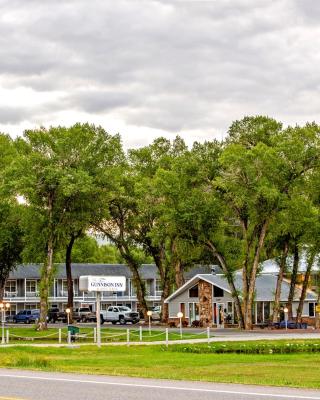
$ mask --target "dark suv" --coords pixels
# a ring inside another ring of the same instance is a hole
[[[38,321],[40,317],[40,312],[38,309],[35,309],[31,310],[23,310],[18,312],[13,318],[13,322],[18,323],[20,323],[19,322],[28,324],[34,322]]]
[[[54,323],[58,321],[67,322],[67,313],[63,311],[58,311],[60,310],[56,307],[55,307],[48,310],[48,314],[47,319],[50,324],[50,322]]]

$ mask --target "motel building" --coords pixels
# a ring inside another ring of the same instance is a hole
[[[210,273],[211,266],[197,266],[185,272],[185,284],[166,299],[169,307],[169,317],[171,321],[176,320],[178,312],[182,312],[184,320],[191,326],[193,321],[201,321],[201,325],[217,327],[232,325],[237,323],[233,301],[228,284],[220,268],[216,265],[214,274]],[[79,287],[79,276],[93,275],[102,276],[124,276],[126,280],[126,290],[122,292],[102,292],[101,307],[104,311],[110,306],[126,306],[137,312],[139,306],[131,271],[126,265],[120,264],[115,265],[107,264],[74,264],[72,266],[74,290],[74,308],[88,307],[95,312],[96,298],[96,293],[81,291]],[[39,309],[40,305],[39,291],[41,270],[40,265],[34,264],[20,265],[10,274],[5,286],[4,301],[10,303],[10,307],[6,314],[12,316],[21,310],[28,309]],[[253,318],[255,324],[267,323],[272,315],[272,307],[277,278],[277,270],[269,267],[273,265],[270,260],[266,262],[268,268],[263,268],[257,279]],[[145,283],[147,304],[150,308],[161,304],[162,290],[157,268],[154,264],[141,265],[140,272],[141,276]],[[55,265],[56,272],[49,293],[49,307],[56,307],[63,312],[67,307],[67,284],[65,264]],[[303,320],[310,325],[314,325],[317,296],[314,291],[308,290],[303,309]],[[288,297],[290,284],[290,280],[284,280],[281,289],[281,305],[285,307]],[[301,293],[300,286],[296,287],[293,307],[294,315],[297,308]],[[236,288],[241,292],[242,280],[241,272],[236,272],[235,277]]]
[[[82,264],[74,263],[72,266],[72,271],[74,290],[74,308],[88,307],[94,312],[96,305],[96,293],[81,291],[79,287],[79,280],[80,276],[94,275],[99,276],[124,276],[126,281],[126,290],[123,292],[101,292],[101,309],[106,310],[110,306],[127,306],[136,312],[139,307],[131,271],[126,265],[120,264]],[[40,303],[39,290],[40,284],[41,266],[37,264],[30,264],[26,265],[19,265],[15,270],[11,272],[5,286],[4,301],[11,304],[6,316],[12,316],[24,309],[40,309]],[[147,304],[150,308],[161,304],[161,299],[162,291],[157,268],[154,264],[146,264],[141,266],[140,270],[140,274],[145,284]],[[49,307],[57,307],[61,312],[67,308],[67,284],[66,269],[64,264],[55,265],[56,272],[49,293]],[[193,276],[200,272],[210,272],[210,267],[196,267],[186,273],[185,279],[189,279]]]
[[[124,276],[126,280],[126,290],[123,292],[102,292],[101,307],[104,311],[110,306],[125,306],[130,307],[133,311],[137,310],[138,302],[135,288],[133,284],[132,275],[129,269],[126,265],[95,264],[72,264],[72,270],[74,289],[74,308],[88,307],[95,312],[96,300],[96,292],[84,292],[79,289],[79,280],[80,276],[92,275],[105,276]],[[14,315],[21,310],[28,309],[40,309],[40,304],[39,289],[40,285],[41,267],[35,263],[30,265],[19,265],[10,275],[6,283],[4,297],[4,301],[10,303],[10,308],[6,315]],[[49,291],[49,307],[56,307],[63,312],[67,307],[67,281],[65,264],[55,265],[56,271],[55,276]],[[160,286],[160,281],[157,277],[157,268],[153,265],[143,265],[141,268],[141,275],[144,281],[146,289],[146,298],[147,302],[150,307],[160,305],[162,292]]]
[[[169,312],[169,321],[179,322],[177,315],[180,311],[183,315],[183,319],[191,326],[194,321],[199,321],[200,326],[207,327],[207,326],[221,328],[227,326],[231,326],[237,322],[234,304],[229,286],[226,279],[223,274],[218,274],[197,274],[164,301],[168,304]],[[253,314],[253,324],[260,325],[268,323],[272,316],[273,308],[274,295],[277,279],[277,275],[264,273],[257,277],[255,298]],[[303,321],[310,325],[314,325],[315,319],[315,308],[317,300],[317,294],[308,289],[302,312]],[[280,300],[282,308],[286,305],[290,288],[290,280],[284,280],[281,289],[281,296]],[[295,290],[293,305],[293,317],[295,317],[301,293],[301,289],[297,286]],[[242,275],[240,271],[235,274],[235,284],[237,289],[241,294],[242,280]],[[279,315],[280,320],[284,319],[284,315]]]

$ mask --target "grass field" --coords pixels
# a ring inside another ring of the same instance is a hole
[[[193,354],[174,351],[161,346],[152,346],[142,347],[134,346],[104,347],[100,348],[85,346],[78,348],[36,348],[15,346],[11,348],[0,348],[0,367],[81,373],[115,375],[182,380],[191,380],[284,386],[314,388],[320,388],[320,354],[214,354]]]

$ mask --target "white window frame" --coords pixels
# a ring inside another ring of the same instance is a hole
[[[155,295],[157,296],[161,296],[163,291],[161,288],[161,281],[160,279],[156,279],[155,282]]]
[[[38,283],[36,279],[27,279],[26,282],[26,296],[28,297],[32,297],[37,295],[38,291]],[[29,290],[32,282],[34,285],[34,291],[28,290],[28,284],[30,285],[29,288]]]
[[[316,315],[316,302],[308,302],[308,312],[308,317],[314,318]],[[309,307],[310,304],[313,304],[313,315],[310,315],[310,307],[309,309],[310,305]]]
[[[11,298],[12,297],[16,297],[17,295],[17,281],[12,279],[6,281],[5,290],[5,297]],[[13,289],[15,290],[12,290]]]

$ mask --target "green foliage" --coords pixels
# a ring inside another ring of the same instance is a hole
[[[75,242],[72,253],[72,263],[89,263],[112,264],[121,264],[125,263],[117,247],[113,244],[99,244],[95,238],[87,235],[83,235]],[[147,264],[153,261],[151,258],[146,256],[141,249],[136,248],[131,250],[136,254],[137,258],[141,259],[141,263]],[[56,253],[55,262],[60,263],[65,263],[65,251],[61,250]]]
[[[243,343],[239,342],[233,343],[213,343],[209,345],[174,345],[165,350],[172,352],[176,352],[198,354],[252,354],[276,354],[309,353],[320,353],[320,341],[294,341],[262,342],[258,341],[256,342],[249,342]]]
[[[215,141],[195,143],[190,150],[179,136],[174,139],[158,138],[150,145],[137,149],[131,149],[124,155],[119,135],[111,136],[100,127],[88,124],[76,124],[70,128],[56,127],[26,131],[23,137],[13,142],[8,136],[0,135],[0,195],[12,199],[15,194],[22,194],[27,201],[23,221],[26,236],[23,260],[44,262],[50,242],[55,253],[54,261],[64,262],[66,247],[73,248],[72,262],[127,263],[135,274],[135,279],[138,283],[140,264],[154,261],[158,268],[165,297],[180,283],[177,275],[183,276],[183,271],[193,265],[201,263],[221,263],[231,285],[234,270],[242,268],[244,286],[242,296],[248,318],[260,261],[270,255],[279,256],[284,240],[315,252],[319,252],[320,212],[320,127],[314,123],[284,129],[280,122],[265,116],[248,116],[231,124],[226,140],[222,143]],[[85,234],[92,229],[106,235],[110,243],[101,246]],[[139,292],[143,293],[143,283]]]
[[[8,184],[8,172],[16,156],[16,152],[12,141],[9,136],[0,134],[0,299],[2,296],[2,292],[4,288],[5,282],[8,277],[10,272],[15,268],[17,264],[21,259],[21,254],[24,244],[23,220],[24,216],[23,208],[19,206]]]

